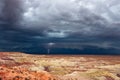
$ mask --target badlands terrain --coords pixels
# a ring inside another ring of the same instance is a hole
[[[16,52],[0,52],[0,80],[120,80],[120,57],[119,55],[115,56],[109,56],[85,55],[34,55],[22,53]]]

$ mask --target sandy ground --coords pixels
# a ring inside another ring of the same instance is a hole
[[[23,53],[15,52],[0,52],[0,80],[120,80],[120,57],[119,55],[115,56],[107,56],[87,55],[32,55]]]

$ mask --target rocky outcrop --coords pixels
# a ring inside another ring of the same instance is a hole
[[[52,80],[54,77],[50,74],[47,72],[43,71],[39,72],[35,71],[30,71],[26,69],[18,67],[10,68],[4,67],[6,66],[1,66],[0,69],[0,80]]]

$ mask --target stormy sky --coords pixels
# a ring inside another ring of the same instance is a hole
[[[47,53],[48,48],[52,49],[51,50],[51,53],[68,53],[75,54],[73,53],[84,54],[82,53],[91,54],[119,54],[120,48],[120,0],[0,0],[0,51],[15,51],[33,53]]]

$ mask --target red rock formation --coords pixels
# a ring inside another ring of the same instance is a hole
[[[40,72],[34,71],[30,71],[26,69],[22,68],[8,68],[4,66],[5,67],[1,66],[0,69],[0,79],[5,80],[52,80],[53,78],[53,76],[47,72],[44,71]]]

